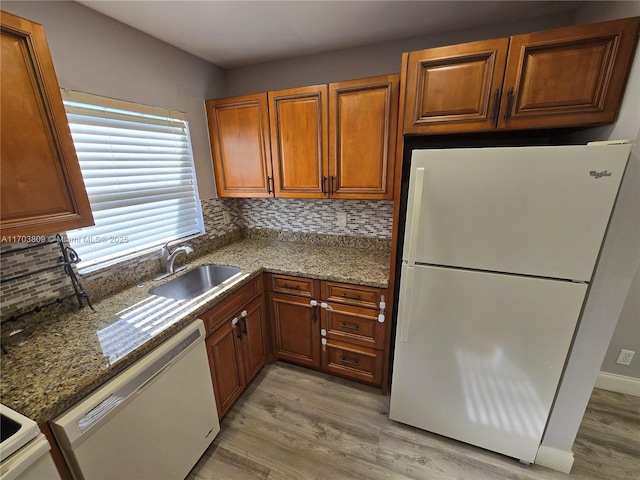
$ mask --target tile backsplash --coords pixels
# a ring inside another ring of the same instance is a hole
[[[361,237],[388,241],[391,237],[393,206],[392,201],[263,199],[209,199],[201,201],[206,234],[184,241],[195,249],[196,256],[242,237],[242,230],[274,230],[298,234],[289,236],[294,241],[311,241],[313,234],[332,235],[343,237]],[[26,244],[3,244],[0,251],[1,293],[0,312],[3,319],[73,293],[70,280],[64,273],[61,267],[14,280],[26,272],[33,272],[59,263],[60,251],[57,244],[47,245],[25,249]],[[93,302],[128,286],[161,272],[162,266],[158,250],[130,260],[77,277]],[[344,228],[337,225],[338,212],[344,212],[347,217],[347,224]],[[225,223],[223,214],[226,210],[229,216],[230,223]],[[187,259],[181,256],[176,264]]]
[[[27,273],[54,267],[58,264],[61,253],[57,243],[27,249],[27,244],[3,244],[0,250],[1,282],[1,308],[0,313],[4,319],[6,313],[11,313],[42,304],[73,293],[72,285],[61,266],[35,274],[25,276]]]
[[[247,228],[271,229],[291,232],[312,233],[327,235],[343,235],[359,237],[391,238],[393,211],[393,201],[337,200],[269,199],[234,199],[224,201],[240,220],[240,225]],[[337,218],[339,213],[345,213],[347,217],[347,224],[344,228],[337,225]]]

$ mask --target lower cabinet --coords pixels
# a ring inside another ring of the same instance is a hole
[[[202,316],[207,330],[206,344],[219,418],[223,417],[266,363],[274,358],[377,386],[384,386],[386,373],[384,365],[388,358],[387,325],[384,315],[385,289],[374,288],[274,274],[266,274],[249,282]],[[265,304],[264,285],[265,279],[268,292]]]
[[[300,365],[310,367],[377,386],[382,386],[384,377],[384,361],[388,358],[387,327],[384,315],[386,289],[344,284],[335,282],[313,280],[283,275],[270,274],[267,281],[272,327],[274,353],[276,358]]]
[[[326,345],[323,346],[322,363],[323,368],[331,373],[377,385],[381,384],[382,376],[383,356],[381,351],[344,342],[328,339]]]
[[[269,296],[274,337],[274,353],[277,358],[310,367],[320,367],[320,339],[319,324],[317,308],[311,306],[309,299],[292,295],[287,295],[276,293],[270,293]]]
[[[262,277],[251,282],[236,293],[203,315],[208,335],[206,343],[219,419],[223,417],[252,380],[266,363],[269,353],[267,318],[262,286]]]

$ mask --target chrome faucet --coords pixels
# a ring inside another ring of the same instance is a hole
[[[187,245],[179,246],[172,251],[169,248],[169,241],[161,248],[161,254],[164,264],[166,271],[166,276],[182,270],[186,268],[186,265],[182,266],[177,269],[174,269],[174,262],[177,256],[181,253],[189,254],[194,253],[193,248]]]

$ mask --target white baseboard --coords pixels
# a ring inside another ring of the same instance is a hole
[[[598,375],[595,385],[595,387],[607,390],[640,397],[640,379],[601,371]]]
[[[534,463],[564,473],[570,473],[574,460],[573,452],[559,449],[543,445],[540,445]]]

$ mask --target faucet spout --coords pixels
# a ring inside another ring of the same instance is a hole
[[[176,247],[173,251],[169,250],[168,243],[162,247],[161,253],[164,263],[167,275],[168,274],[176,273],[175,272],[174,264],[176,257],[182,253],[186,254],[190,254],[194,253],[193,248],[187,245],[180,246]]]

